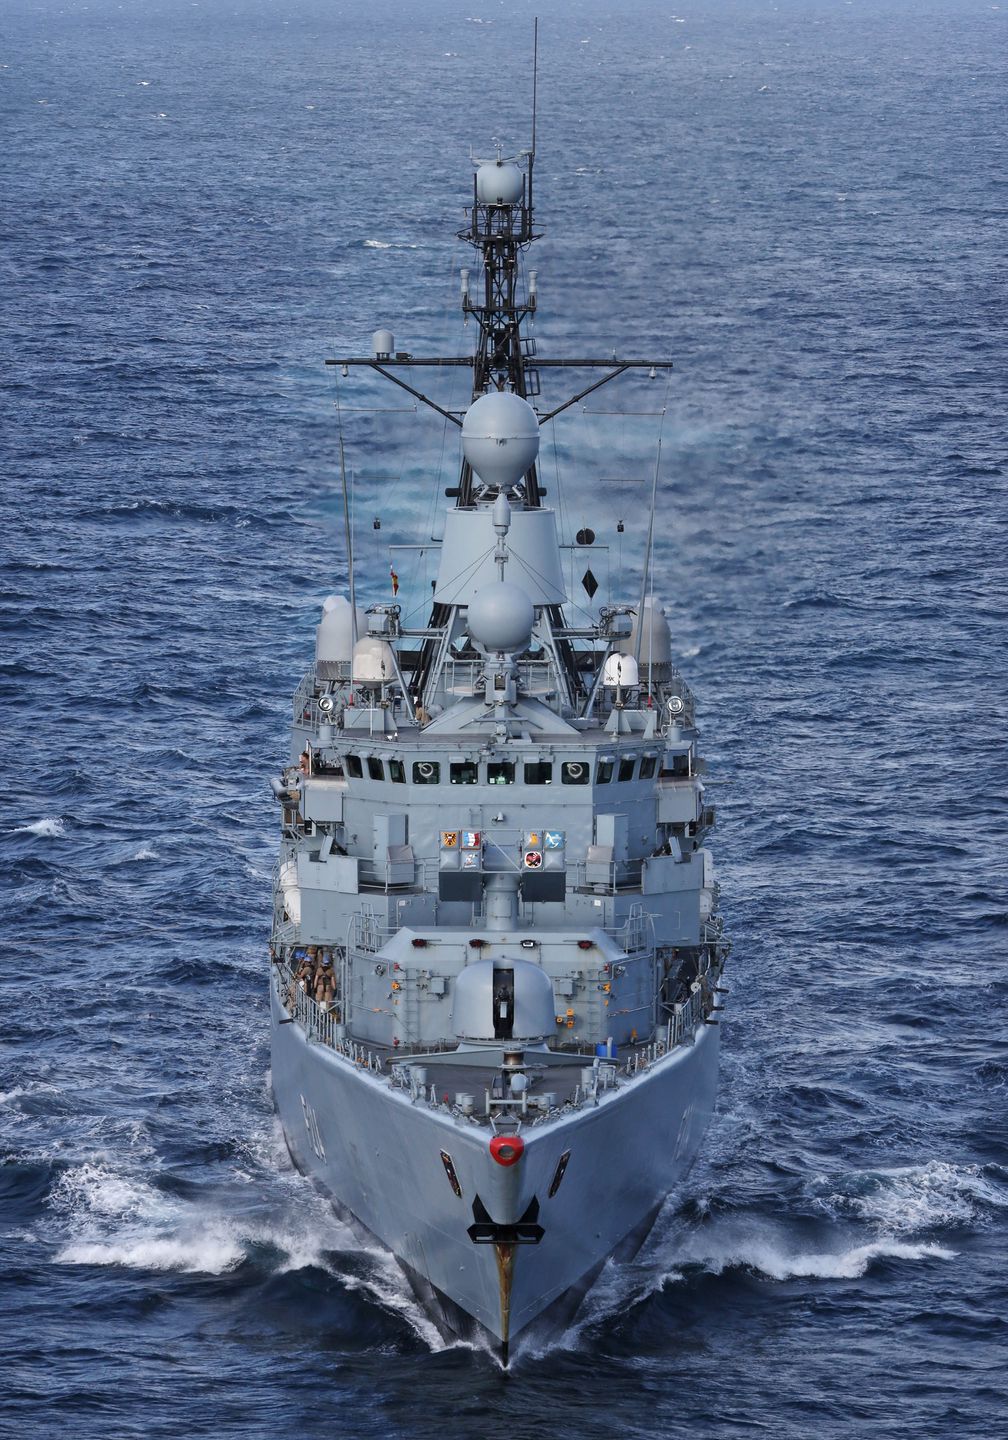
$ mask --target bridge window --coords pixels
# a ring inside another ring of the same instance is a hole
[[[561,770],[561,780],[563,784],[580,785],[588,783],[590,778],[590,767],[587,761],[570,761],[562,763]]]
[[[450,763],[450,784],[476,784],[478,780],[478,767],[475,762],[467,761]]]
[[[512,762],[503,761],[488,763],[487,770],[487,782],[492,785],[510,784],[514,783],[515,766]]]
[[[656,770],[657,760],[655,756],[645,756],[641,758],[639,774],[639,779],[649,779],[654,777]]]
[[[389,778],[394,783],[405,783],[405,769],[402,761],[394,759],[389,761]]]
[[[625,757],[620,760],[618,775],[618,782],[628,781],[633,779],[636,757]]]
[[[608,783],[613,779],[614,763],[611,759],[599,760],[596,773],[596,784]]]
[[[524,763],[524,780],[526,784],[539,785],[552,784],[552,773],[553,767],[551,762],[536,761]]]
[[[346,758],[347,772],[351,778],[362,778],[363,774],[363,769],[360,757],[349,753]]]
[[[438,762],[428,761],[422,761],[413,763],[412,776],[414,784],[438,784],[440,779],[440,766]]]
[[[367,760],[368,774],[370,779],[378,781],[384,781],[384,763],[377,757],[369,756]]]

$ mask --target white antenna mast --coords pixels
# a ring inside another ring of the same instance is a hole
[[[350,515],[341,412],[337,387],[336,404],[338,419],[338,435],[340,466],[348,563],[349,596],[351,611],[351,633],[352,651],[356,646],[358,638],[357,627],[357,611],[355,601],[354,557],[353,538]]]
[[[657,490],[661,455],[661,435],[659,434],[656,458],[652,486],[649,521],[643,569],[634,648],[634,657],[638,664],[640,660],[644,613],[644,607],[647,591],[652,552]]]

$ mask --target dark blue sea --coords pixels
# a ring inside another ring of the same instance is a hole
[[[677,659],[698,693],[724,909],[733,940],[720,1107],[702,1155],[635,1264],[606,1272],[571,1329],[501,1370],[485,1351],[441,1342],[388,1260],[357,1241],[288,1161],[269,1097],[266,949],[277,820],[267,781],[286,755],[289,698],[308,663],[322,597],[346,586],[335,399],[340,398],[365,600],[389,599],[389,545],[424,539],[457,465],[457,440],[402,393],[325,369],[327,355],[362,352],[380,323],[414,354],[465,351],[457,291],[470,153],[513,152],[528,140],[532,0],[193,0],[6,0],[0,22],[2,309],[2,872],[5,899],[0,1066],[0,1435],[106,1440],[194,1437],[725,1437],[994,1437],[1008,1434],[1008,1097],[1005,315],[1007,6],[937,2],[541,0],[537,189],[540,352],[673,355],[672,385],[638,379],[579,404],[543,438],[543,474],[566,529],[596,528],[599,577],[632,599],[645,524],[648,452],[662,435],[657,587],[670,609]],[[405,598],[422,611],[427,579],[406,560]],[[459,372],[435,383],[442,401],[465,402]]]

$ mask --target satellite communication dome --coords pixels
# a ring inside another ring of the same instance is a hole
[[[352,666],[352,681],[363,683],[380,683],[393,681],[395,677],[395,667],[391,649],[387,643],[375,637],[366,636],[358,642],[353,651]]]
[[[621,686],[631,688],[639,684],[639,672],[637,662],[632,655],[621,654],[617,652],[609,655],[605,661],[603,673],[603,685],[610,688]]]
[[[529,641],[534,624],[535,614],[533,603],[525,591],[507,581],[496,581],[483,586],[473,597],[468,606],[467,627],[472,638],[486,650],[510,653],[524,649]]]
[[[530,404],[519,396],[507,391],[492,391],[474,401],[465,415],[462,428],[463,450],[465,457],[484,483],[504,489],[516,484],[526,473],[537,457],[540,440],[538,420]]]
[[[493,205],[511,205],[521,201],[523,190],[523,178],[521,169],[512,161],[496,161],[480,165],[476,173],[476,190],[477,198],[481,203]]]

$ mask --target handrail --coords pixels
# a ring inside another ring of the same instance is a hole
[[[345,1030],[339,1018],[340,1011],[338,1006],[326,1009],[319,1005],[294,981],[292,969],[284,960],[276,961],[278,993],[283,1006],[290,1016],[301,1025],[308,1039],[318,1041],[358,1066],[376,1074],[382,1074],[384,1061],[382,1057],[340,1031]]]

